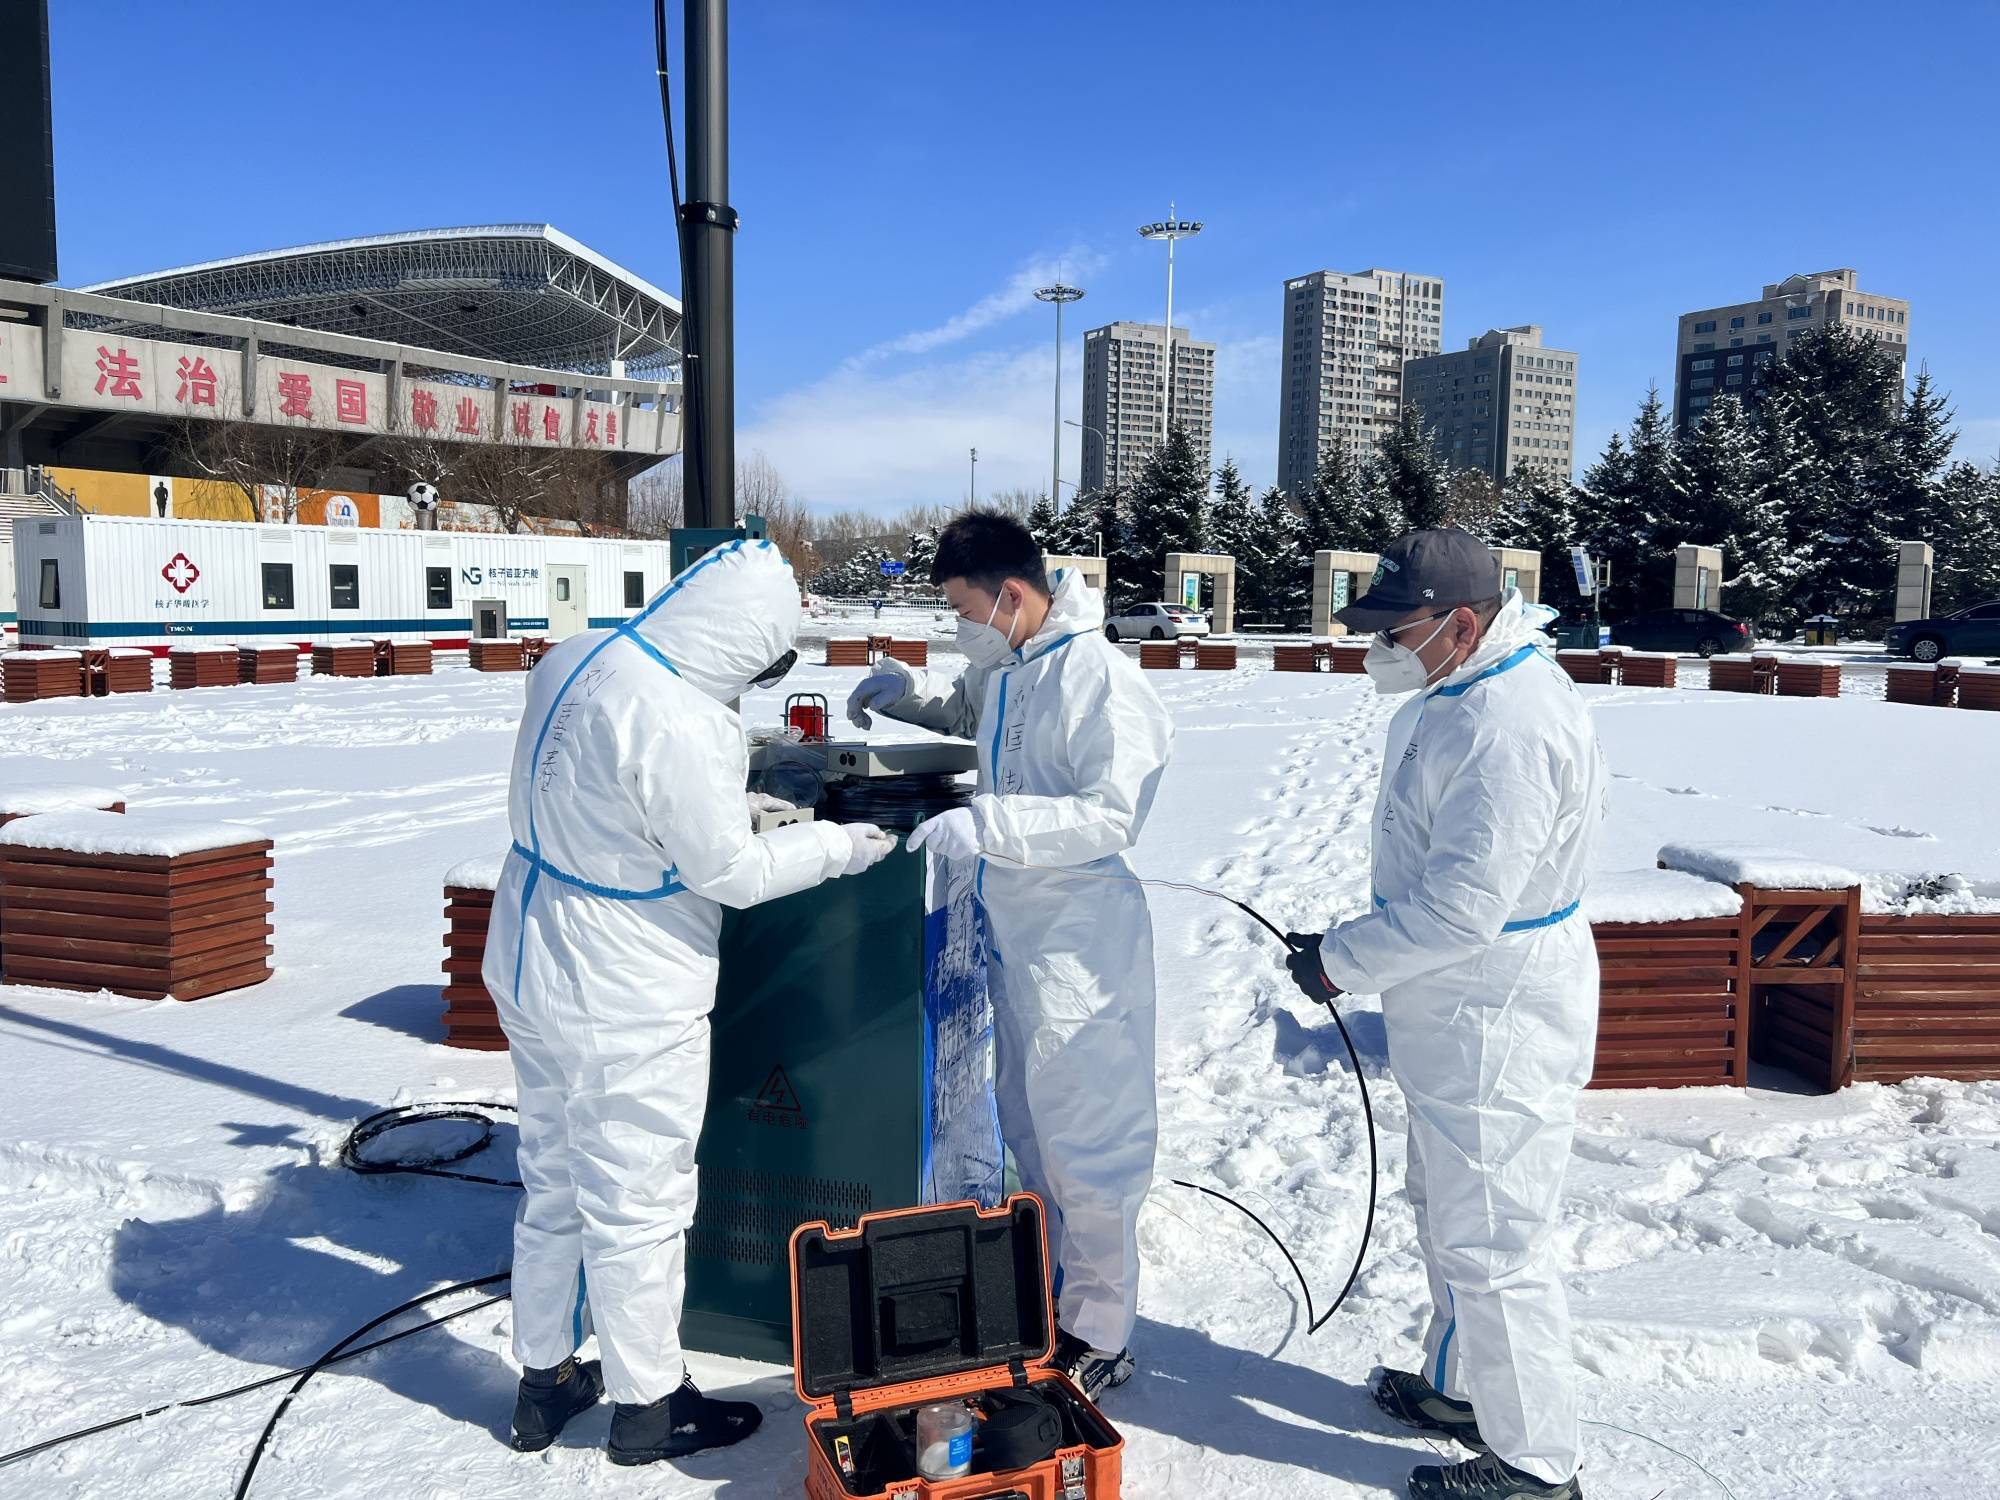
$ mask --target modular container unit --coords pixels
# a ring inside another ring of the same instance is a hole
[[[160,648],[205,638],[226,642],[290,641],[305,646],[366,636],[423,638],[445,648],[520,631],[555,637],[626,621],[670,579],[668,542],[541,535],[409,531],[85,515],[15,521],[13,535],[21,645],[139,645]]]

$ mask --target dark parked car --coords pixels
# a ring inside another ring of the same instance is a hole
[[[1695,652],[1705,658],[1722,651],[1747,649],[1752,643],[1752,633],[1748,625],[1712,611],[1685,609],[1664,609],[1647,612],[1612,625],[1612,640],[1616,644],[1647,651]]]
[[[1924,618],[1894,624],[1885,635],[1885,647],[1890,654],[1908,656],[1919,662],[1934,662],[1945,656],[2000,656],[2000,599],[1979,604],[1948,616]]]

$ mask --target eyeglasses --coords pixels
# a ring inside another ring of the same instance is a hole
[[[1429,622],[1447,617],[1455,612],[1461,606],[1454,606],[1402,624],[1375,632],[1375,639],[1387,648],[1396,645],[1395,636],[1399,633]]]

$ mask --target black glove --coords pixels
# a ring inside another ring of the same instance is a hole
[[[1307,998],[1317,1003],[1330,1003],[1340,992],[1325,975],[1321,960],[1322,934],[1287,933],[1286,940],[1289,951],[1285,964],[1295,982]]]

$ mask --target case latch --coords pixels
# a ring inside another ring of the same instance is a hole
[[[841,1390],[834,1393],[833,1402],[837,1415],[844,1422],[853,1420],[855,1410],[851,1391]]]
[[[1024,1389],[1029,1388],[1030,1380],[1024,1360],[1017,1356],[1009,1360],[1009,1368],[1014,1388]]]
[[[1060,1464],[1060,1470],[1063,1487],[1062,1500],[1087,1500],[1087,1488],[1085,1480],[1085,1458],[1080,1453],[1063,1457]]]

